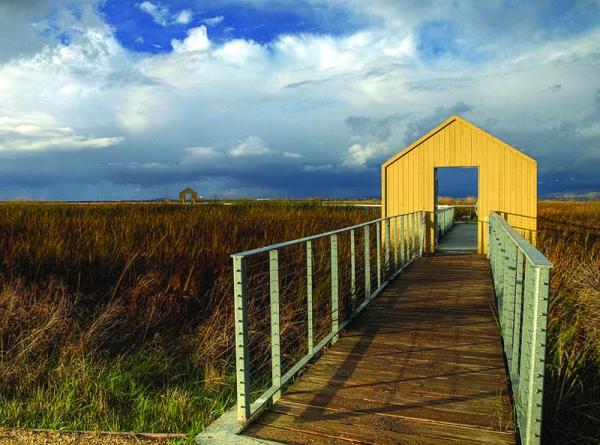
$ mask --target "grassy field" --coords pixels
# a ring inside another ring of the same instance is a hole
[[[147,204],[76,205],[46,204],[4,204],[0,206],[0,426],[163,432],[198,432],[233,402],[231,268],[230,253],[354,224],[375,218],[379,210],[308,205],[238,203],[232,206],[213,205],[191,206]]]
[[[0,204],[0,426],[196,433],[233,403],[231,271],[230,253],[378,218],[378,208],[325,207],[313,204],[264,202],[257,204],[239,202],[231,206],[212,205],[186,206],[159,204],[115,204],[81,205],[20,203]],[[561,443],[589,441],[600,436],[600,202],[583,203],[542,201],[539,205],[538,240],[540,249],[553,261],[545,413],[546,439]]]
[[[554,264],[551,279],[551,298],[549,316],[544,424],[545,436],[549,443],[600,443],[600,202],[559,202],[545,201],[538,205],[538,247]]]

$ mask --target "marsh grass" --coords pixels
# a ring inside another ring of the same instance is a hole
[[[551,294],[548,325],[548,337],[544,402],[544,436],[547,443],[597,443],[600,437],[600,333],[600,235],[600,202],[563,202],[541,201],[538,207],[538,247],[554,264],[551,277]]]
[[[198,432],[235,402],[232,363],[231,253],[271,243],[296,238],[377,218],[379,210],[329,207],[316,203],[238,203],[229,207],[218,205],[111,204],[85,205],[47,204],[0,204],[0,426],[162,432]],[[544,436],[547,443],[595,442],[600,435],[600,319],[599,277],[600,273],[600,202],[541,202],[538,213],[538,247],[553,263],[549,317],[544,412]],[[298,336],[293,317],[296,299],[290,297],[290,311],[282,316],[282,331],[292,339]],[[260,319],[251,323],[252,332],[261,333]],[[327,305],[316,309],[328,312]]]
[[[231,253],[375,219],[379,210],[333,207],[300,203],[236,203],[231,206],[214,205],[114,204],[83,205],[10,203],[0,205],[0,426],[63,429],[193,433],[201,430],[234,402],[234,374],[232,368],[232,330]],[[283,330],[294,329],[284,323]]]

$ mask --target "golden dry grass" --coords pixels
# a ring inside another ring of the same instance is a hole
[[[230,253],[378,218],[378,209],[357,209],[298,204],[237,204],[233,206],[206,205],[198,206],[120,204],[102,205],[24,204],[0,204],[0,426],[176,432],[197,432],[233,402],[231,271]],[[539,202],[538,247],[553,262],[544,421],[546,442],[589,442],[600,435],[600,316],[599,292],[600,260],[600,202]],[[294,336],[295,323],[282,318],[285,335]],[[260,321],[252,329],[260,331]]]
[[[0,426],[170,432],[197,432],[233,402],[233,376],[231,368],[233,326],[230,253],[362,222],[376,217],[377,210],[287,203],[253,204],[239,202],[232,206],[204,205],[191,206],[144,204],[81,205],[12,203],[0,205]]]

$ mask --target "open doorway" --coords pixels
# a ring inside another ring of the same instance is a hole
[[[478,220],[477,202],[478,196],[478,167],[442,167],[434,169],[434,209],[435,245],[436,251],[455,252],[472,252],[477,250]]]

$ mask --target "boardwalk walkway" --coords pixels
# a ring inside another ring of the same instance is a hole
[[[436,250],[440,252],[448,252],[452,251],[457,252],[473,252],[477,250],[477,223],[455,223],[445,235],[440,240]]]
[[[459,255],[438,255],[421,258],[396,280],[351,324],[336,344],[308,369],[274,406],[261,415],[246,431],[245,435],[292,444],[367,444],[516,443],[500,336],[493,310],[493,293],[489,263],[485,257],[473,254]]]

